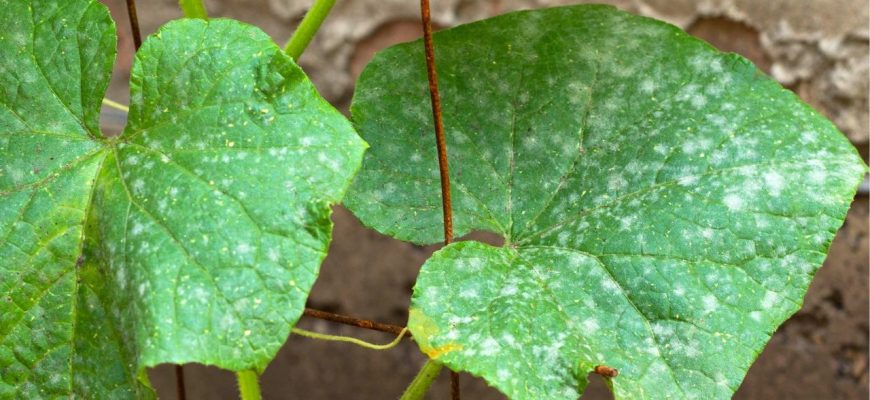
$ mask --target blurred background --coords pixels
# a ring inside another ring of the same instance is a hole
[[[870,12],[867,0],[598,0],[632,12],[669,21],[723,50],[742,54],[837,124],[868,161],[868,113]],[[868,399],[868,204],[865,182],[864,193],[857,196],[824,264],[810,288],[803,309],[781,327],[750,370],[735,399]],[[336,206],[334,241],[308,303],[311,307],[404,326],[411,292],[419,267],[438,246],[422,247],[393,240],[361,226],[347,210]],[[261,379],[265,399],[397,399],[425,359],[410,340],[389,351],[373,351],[343,343],[325,342],[291,336]],[[347,114],[355,79],[375,52],[390,45],[420,37],[418,0],[340,0],[299,62],[324,97]],[[205,0],[211,17],[231,17],[259,26],[283,46],[313,0]],[[564,0],[432,0],[433,20],[440,29],[515,10],[578,3]],[[238,399],[234,375],[218,369],[188,363],[184,368],[187,399]],[[109,6],[119,30],[119,53],[108,97],[126,104],[133,45],[124,0],[100,0]],[[177,0],[138,0],[137,5],[143,37],[169,20],[181,17]],[[299,327],[320,332],[354,336],[373,342],[389,342],[391,336],[303,317]],[[151,379],[161,399],[176,399],[175,370],[171,365],[150,370]],[[481,380],[464,374],[461,381],[464,399],[505,399]],[[124,116],[105,109],[103,121],[105,131],[118,131],[124,127]],[[583,399],[611,399],[601,380],[595,377]],[[449,399],[447,376],[444,372],[429,395],[433,399]]]

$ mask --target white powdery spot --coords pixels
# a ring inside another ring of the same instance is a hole
[[[512,296],[518,293],[518,287],[514,284],[508,284],[502,289],[501,294],[503,296]]]
[[[568,264],[573,268],[578,268],[582,266],[585,259],[584,257],[576,254],[571,254],[569,258],[568,259]]]
[[[778,197],[785,185],[785,181],[782,175],[774,171],[769,171],[763,174],[763,178],[768,190],[773,196]]]
[[[619,218],[620,224],[620,230],[629,230],[637,219],[637,216],[627,216]]]
[[[617,283],[612,280],[608,279],[603,279],[601,283],[602,288],[610,292],[615,292],[619,290],[619,286]]]
[[[713,229],[709,228],[704,228],[701,232],[701,236],[706,239],[708,239],[712,238],[714,233]]]
[[[240,243],[240,244],[236,246],[235,251],[241,254],[246,254],[251,252],[252,248],[249,244],[245,243]]]
[[[641,82],[640,89],[643,93],[647,94],[651,94],[655,90],[657,86],[654,80],[647,78]]]
[[[593,334],[599,330],[600,326],[598,322],[595,318],[588,318],[582,322],[583,327],[588,333]]]
[[[699,179],[698,176],[694,175],[688,175],[690,176],[685,176],[678,179],[678,184],[684,187],[688,187],[693,186],[697,183]]]
[[[729,383],[727,379],[723,373],[719,372],[717,372],[714,376],[716,381],[716,385],[723,387],[729,387]]]
[[[267,252],[267,256],[269,260],[273,262],[277,262],[279,259],[280,254],[278,250],[274,248],[270,248]]]
[[[636,160],[631,160],[625,167],[625,171],[631,174],[638,174],[644,172],[645,169],[643,164],[640,162]]]
[[[134,222],[130,232],[132,234],[131,235],[135,236],[140,234],[144,231],[145,227],[144,225],[138,222]]]
[[[480,354],[484,356],[490,356],[495,354],[499,351],[500,347],[498,342],[494,338],[489,337],[481,343]]]
[[[758,311],[754,311],[749,313],[749,315],[751,319],[757,322],[760,322],[762,317],[762,313]]]
[[[470,299],[474,299],[479,297],[478,291],[476,289],[472,288],[465,288],[459,294],[461,298]]]
[[[738,195],[733,193],[729,193],[724,197],[723,201],[726,207],[733,211],[743,209],[744,205],[744,200]]]
[[[137,179],[132,183],[132,187],[135,192],[141,192],[144,188],[145,184],[144,180],[140,178],[141,179]]]
[[[609,177],[607,185],[609,191],[617,191],[622,189],[626,187],[628,183],[622,175],[618,174],[614,174]]]
[[[116,270],[116,278],[118,286],[122,289],[125,289],[127,285],[126,269],[122,267]]]
[[[711,313],[718,309],[719,305],[718,299],[712,295],[705,295],[702,300],[705,315]]]
[[[779,295],[771,291],[767,291],[761,302],[762,308],[766,309],[770,309],[774,307],[779,301]]]
[[[802,143],[807,144],[811,144],[816,142],[817,140],[817,136],[818,136],[816,132],[809,131],[805,131],[801,133],[801,139]]]
[[[709,56],[699,54],[692,57],[689,61],[690,66],[697,72],[706,72],[710,67],[710,63],[711,61]]]
[[[560,245],[563,246],[567,245],[569,239],[571,235],[569,232],[565,231],[562,232],[561,231],[557,237],[557,240]]]
[[[654,335],[658,337],[669,338],[674,335],[675,332],[673,327],[661,324],[654,324],[652,327]]]
[[[817,184],[821,184],[825,182],[826,178],[826,174],[824,170],[817,169],[812,171],[809,174],[809,179],[811,183]]]
[[[158,200],[158,210],[162,213],[166,212],[166,211],[168,207],[168,200],[165,198],[160,198],[162,199]]]
[[[467,264],[465,264],[468,268],[469,270],[474,271],[478,271],[482,269],[483,264],[481,260],[482,259],[475,258],[473,259],[468,260]]]
[[[538,147],[538,141],[536,137],[532,136],[528,136],[524,138],[523,137],[522,143],[523,141],[523,147],[527,149],[534,149]]]
[[[691,96],[690,101],[693,107],[699,109],[704,106],[707,102],[707,98],[704,96],[700,94],[695,94]]]
[[[682,147],[682,151],[687,154],[694,154],[699,151],[709,149],[713,143],[708,139],[698,139],[683,143]]]

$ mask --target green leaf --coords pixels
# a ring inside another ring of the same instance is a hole
[[[261,30],[230,20],[189,20],[170,23],[146,41],[136,58],[131,81],[132,102],[128,125],[121,137],[107,138],[99,132],[99,110],[114,59],[115,29],[105,7],[93,0],[61,1],[7,1],[0,14],[0,152],[0,398],[78,397],[83,398],[152,398],[143,375],[144,368],[167,362],[198,362],[235,370],[262,370],[283,343],[301,312],[331,238],[330,204],[339,201],[360,163],[365,145],[346,120],[320,97],[302,71]]]
[[[457,237],[476,229],[500,233],[507,243],[500,248],[473,242],[454,243],[434,255],[423,267],[415,287],[409,326],[423,352],[452,368],[478,375],[513,399],[576,399],[587,385],[587,375],[597,364],[617,368],[621,374],[610,382],[617,398],[730,398],[776,327],[798,309],[807,288],[845,214],[865,168],[851,145],[830,123],[739,56],[719,52],[668,24],[627,14],[605,6],[577,6],[511,14],[437,33],[435,40],[450,163]],[[358,84],[352,109],[357,128],[372,146],[345,202],[367,226],[415,244],[441,240],[440,192],[422,43],[413,41],[384,51],[366,68]]]

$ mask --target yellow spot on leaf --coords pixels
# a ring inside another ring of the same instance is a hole
[[[462,346],[456,343],[447,343],[447,344],[433,348],[423,348],[424,353],[432,359],[437,359],[442,356],[448,353],[455,351],[461,350]]]
[[[436,359],[448,353],[460,350],[462,346],[456,343],[449,343],[435,347],[431,346],[429,339],[437,335],[440,330],[434,321],[418,309],[412,307],[409,311],[409,321],[408,325],[414,336],[421,350],[432,359]]]

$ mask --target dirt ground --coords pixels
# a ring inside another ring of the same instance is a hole
[[[748,374],[735,399],[867,399],[868,393],[868,221],[870,205],[866,196],[858,196],[854,202],[825,263],[810,288],[803,309],[781,326]],[[866,71],[866,49],[856,57],[851,53],[839,56],[829,51],[816,65],[803,53],[820,47],[825,36],[802,36],[793,43],[781,38],[751,12],[700,12],[680,0],[683,14],[670,14],[683,28],[722,49],[743,54],[834,120],[849,135],[867,161],[866,82],[856,95],[829,78],[855,62]],[[385,237],[363,227],[347,210],[336,206],[334,242],[308,303],[312,307],[402,325],[406,322],[410,294],[418,269],[436,247],[419,247]],[[389,351],[373,351],[342,343],[329,343],[291,336],[261,380],[265,399],[396,399],[425,359],[410,340]],[[331,28],[347,34],[315,41],[310,59],[301,61],[308,72],[331,62],[337,72],[311,74],[316,85],[339,109],[346,109],[354,78],[377,49],[419,36],[417,21],[402,12],[392,16],[375,18],[360,32],[334,21]],[[232,16],[258,25],[282,43],[310,2],[234,0],[206,2],[213,14]],[[184,366],[188,399],[234,399],[238,397],[232,373],[197,365]],[[123,0],[105,0],[115,14],[121,36],[119,60],[109,97],[121,100],[127,99],[126,81],[132,57],[131,43]],[[475,8],[481,1],[433,1],[433,7],[449,2],[452,12],[436,13],[436,20],[445,26],[502,11],[499,1],[492,1],[484,12]],[[176,0],[139,1],[144,33],[151,32],[161,23],[178,16]],[[299,326],[314,331],[356,336],[372,342],[389,342],[391,336],[304,318]],[[150,371],[151,379],[162,399],[176,399],[174,367],[162,366]],[[481,380],[463,374],[462,387],[464,399],[504,399]],[[354,0],[352,5],[338,6],[336,18],[375,9],[376,1]],[[583,399],[606,399],[612,397],[596,376]],[[840,32],[842,43],[868,44],[863,25],[857,34]],[[448,399],[447,376],[443,374],[428,398]],[[661,17],[662,9],[638,7],[634,10]],[[792,4],[807,14],[816,12],[803,1]],[[106,117],[105,126],[115,130],[123,121]],[[794,46],[792,53],[782,53],[776,42]],[[701,2],[703,4],[737,4],[741,1]],[[867,19],[866,6],[853,10]]]

